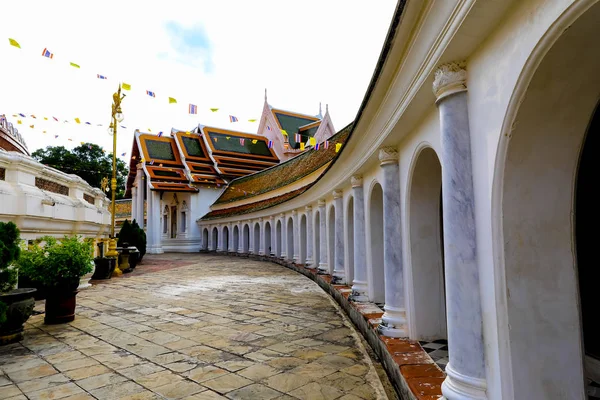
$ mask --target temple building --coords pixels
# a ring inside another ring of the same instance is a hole
[[[110,214],[107,208],[109,202],[102,190],[92,187],[77,175],[67,174],[42,164],[32,158],[29,154],[27,145],[23,137],[5,115],[0,115],[0,221],[5,222],[11,221],[18,225],[23,240],[33,240],[45,235],[60,237],[66,234],[76,234],[88,238],[100,239],[107,237],[110,232]]]
[[[353,123],[328,139],[337,149],[313,149],[257,173],[233,179],[198,221],[204,250],[275,260],[314,279],[342,304],[351,303],[346,310],[381,359],[401,398],[464,400],[577,399],[600,398],[600,326],[597,322],[600,273],[596,251],[600,218],[595,187],[600,169],[600,4],[597,0],[413,1],[399,1],[373,75]],[[276,110],[267,110],[264,124],[274,124]],[[297,131],[311,130],[308,120]]]
[[[170,135],[157,135],[136,131],[131,153],[130,167],[125,197],[132,199],[119,201],[118,220],[134,219],[147,230],[147,247],[149,253],[161,253],[167,251],[190,252],[199,251],[201,244],[201,232],[195,221],[209,212],[209,207],[221,194],[227,184],[236,179],[262,171],[310,150],[318,144],[327,143],[335,131],[327,107],[325,114],[313,116],[274,108],[269,105],[265,96],[263,110],[256,134],[200,125],[190,131],[172,130]],[[242,196],[253,195],[241,188],[236,192]]]

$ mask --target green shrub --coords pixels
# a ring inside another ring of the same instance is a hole
[[[135,220],[131,223],[127,220],[125,220],[118,235],[117,234],[118,239],[117,246],[122,247],[123,243],[127,243],[131,246],[135,246],[139,252],[139,260],[140,262],[146,252],[146,234],[144,231]]]
[[[21,255],[19,263],[21,273],[42,286],[48,288],[52,288],[76,285],[79,281],[80,277],[92,271],[93,249],[90,241],[83,241],[77,236],[66,236],[60,239],[48,236],[44,236],[28,247]]]
[[[19,240],[20,242],[20,233],[16,225],[12,222],[5,223],[0,221],[0,292],[7,292],[13,289],[17,280],[17,266],[12,264],[19,259],[20,253]]]

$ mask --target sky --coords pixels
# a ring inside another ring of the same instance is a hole
[[[112,138],[107,131],[111,113],[112,95],[122,81],[132,85],[121,105],[125,118],[117,133],[117,153],[121,159],[129,159],[134,130],[169,133],[171,129],[191,130],[199,124],[255,133],[259,125],[247,120],[261,118],[265,87],[272,107],[314,115],[328,104],[335,130],[340,130],[354,119],[373,73],[396,4],[395,0],[364,1],[360,0],[230,0],[112,1],[93,2],[81,1],[13,0],[3,2],[0,42],[2,65],[0,72],[0,112],[20,130],[31,152],[39,148],[61,145],[71,149],[83,142],[92,142],[112,152]],[[188,104],[198,105],[198,115],[188,114]],[[54,54],[52,60],[41,55],[45,48]],[[22,49],[11,46],[8,38],[16,39]],[[236,116],[240,122],[231,123],[228,115]],[[177,104],[169,104],[168,97],[176,98]],[[154,98],[147,95],[146,90],[155,92]],[[79,69],[70,66],[71,62],[81,65]],[[97,79],[97,74],[107,76],[105,80]],[[26,118],[12,116],[19,113],[26,114]],[[212,113],[209,108],[220,108]]]

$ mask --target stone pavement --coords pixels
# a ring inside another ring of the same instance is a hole
[[[157,267],[153,273],[143,273],[144,263],[137,271],[122,278],[105,281],[79,293],[76,320],[68,324],[49,326],[43,324],[43,315],[32,316],[28,322],[25,337],[21,343],[0,347],[0,399],[221,399],[385,399],[394,397],[379,365],[371,359],[361,339],[337,305],[314,283],[303,276],[277,265],[242,258],[192,254],[148,256],[148,265],[166,264],[164,271]],[[44,310],[39,303],[35,310]]]

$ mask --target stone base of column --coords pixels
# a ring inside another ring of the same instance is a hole
[[[150,254],[162,254],[164,253],[163,249],[161,245],[152,245],[147,248],[147,253]]]
[[[275,253],[274,252],[270,252],[269,256],[274,257],[275,257]]]
[[[352,287],[352,300],[356,302],[367,302],[369,301],[368,294],[368,287],[367,282],[360,281],[354,280]]]
[[[263,250],[259,250],[258,255],[263,256],[265,255],[265,252]]]
[[[328,274],[329,272],[327,263],[322,263],[321,261],[318,266],[318,272],[322,274]]]
[[[307,257],[307,259],[305,261],[305,266],[310,268],[311,265],[312,267],[313,262],[312,258]]]
[[[382,324],[379,325],[379,329],[380,333],[386,336],[399,338],[402,337],[408,337],[407,327],[406,320],[406,311],[402,308],[397,308],[385,305],[384,310],[384,314],[382,317]]]
[[[332,284],[346,284],[345,273],[344,271],[336,271],[334,270],[332,278]]]
[[[487,386],[485,379],[477,378],[464,375],[454,370],[450,362],[445,369],[447,376],[442,385],[442,390],[443,396],[439,399],[458,400],[486,400],[487,398],[486,392]]]

